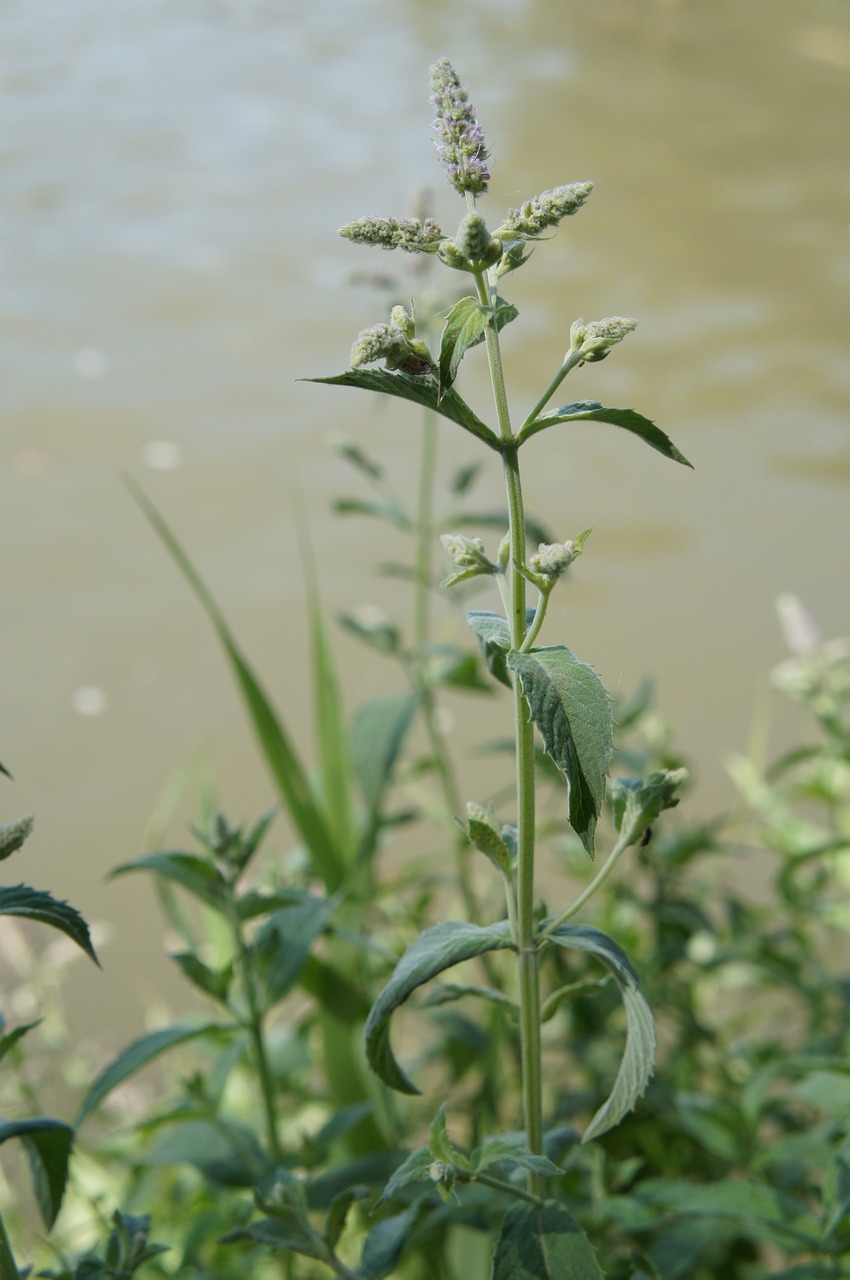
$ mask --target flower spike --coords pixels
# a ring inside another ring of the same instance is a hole
[[[439,160],[452,186],[462,196],[468,192],[477,195],[487,192],[490,176],[486,162],[488,155],[483,131],[476,117],[474,108],[448,59],[442,58],[431,67],[432,102],[436,108],[434,127],[438,137],[437,147]]]

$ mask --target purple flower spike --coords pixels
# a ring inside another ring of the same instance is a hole
[[[450,62],[443,57],[431,69],[432,102],[436,108],[434,127],[438,136],[437,147],[439,161],[444,168],[450,184],[463,196],[468,192],[477,195],[487,192],[490,175],[486,162],[488,155],[483,131],[475,115],[475,111]]]

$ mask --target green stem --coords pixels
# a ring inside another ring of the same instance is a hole
[[[517,677],[513,683],[518,825],[518,874],[516,931],[514,939],[518,956],[523,1108],[527,1143],[532,1153],[542,1154],[542,1080],[539,982],[539,959],[534,930],[534,858],[535,812],[533,723]],[[518,452],[511,426],[497,327],[491,310],[484,333],[500,435],[509,514],[510,562],[506,575],[508,586],[509,614],[512,648],[521,649],[527,632],[525,580],[518,566],[525,562],[525,523]],[[495,290],[483,271],[474,274],[480,302],[491,307]],[[542,1176],[529,1170],[527,1184],[530,1195],[543,1194]]]
[[[474,1181],[505,1193],[513,1198],[522,1200],[540,1207],[545,1203],[544,1198],[527,1191],[512,1183],[508,1183],[494,1176],[483,1173],[477,1173],[474,1177]]]
[[[430,638],[430,606],[433,529],[432,507],[437,448],[437,430],[436,415],[426,407],[423,414],[423,423],[419,473],[416,532],[417,539],[414,614],[414,634],[416,647],[426,646]]]
[[[238,964],[243,995],[247,1009],[247,1026],[251,1039],[259,1083],[269,1150],[274,1161],[280,1161],[283,1155],[277,1130],[274,1083],[268,1059],[263,1031],[263,1014],[261,1010],[251,968],[251,958],[243,936],[241,924],[236,909],[235,897],[230,898],[229,921],[238,957]]]
[[[571,369],[581,362],[581,358],[577,353],[568,352],[563,364],[522,424],[518,432],[518,437],[523,437],[527,429],[543,410]]]
[[[540,936],[545,938],[553,933],[559,925],[565,923],[578,913],[585,904],[610,875],[624,851],[629,847],[631,842],[627,840],[622,840],[617,842],[600,870],[590,883],[575,900],[572,905],[548,923]]]

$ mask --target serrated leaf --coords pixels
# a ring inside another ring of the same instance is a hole
[[[517,433],[517,442],[521,443],[534,434],[559,423],[583,420],[605,422],[622,428],[636,435],[651,447],[669,459],[689,467],[693,466],[657,425],[633,409],[619,409],[605,408],[597,401],[581,401],[544,412]]]
[[[165,1052],[194,1039],[232,1034],[236,1028],[214,1023],[204,1023],[191,1025],[177,1024],[147,1034],[137,1039],[117,1056],[95,1079],[84,1100],[76,1121],[77,1128],[87,1117],[115,1088]]]
[[[5,824],[0,825],[0,861],[5,860],[20,848],[32,832],[34,821],[34,815],[28,815],[24,817]]]
[[[604,803],[605,783],[613,750],[613,718],[610,699],[597,672],[587,664],[580,662],[566,646],[533,649],[528,654],[512,650],[507,657],[507,666],[517,672],[532,719],[542,737],[545,749],[565,775],[569,790],[569,820],[589,855],[593,858],[595,828]]]
[[[63,933],[79,946],[99,967],[99,963],[92,944],[87,923],[77,910],[64,901],[57,900],[48,892],[35,890],[28,886],[22,885],[0,887],[0,915],[10,915],[34,920],[52,927]]]
[[[401,1188],[415,1182],[429,1181],[429,1171],[434,1159],[429,1148],[425,1147],[412,1151],[392,1174],[386,1184],[377,1203],[393,1198]]]
[[[389,1038],[390,1015],[420,986],[441,972],[461,962],[489,951],[513,947],[509,923],[504,921],[485,927],[463,922],[447,921],[426,930],[406,951],[397,964],[390,980],[379,995],[370,1012],[364,1031],[367,1057],[372,1070],[390,1087],[406,1093],[420,1092],[400,1068],[393,1054]]]
[[[445,1104],[441,1104],[429,1130],[429,1149],[433,1158],[453,1167],[467,1171],[471,1168],[470,1161],[448,1135]]]
[[[48,1229],[52,1226],[60,1209],[68,1177],[68,1167],[74,1136],[71,1126],[50,1118],[34,1117],[19,1121],[0,1123],[0,1144],[15,1137],[22,1141],[29,1159],[33,1188],[41,1215]]]
[[[609,1098],[593,1117],[582,1139],[585,1143],[614,1127],[634,1106],[645,1090],[654,1070],[655,1034],[652,1014],[639,988],[637,975],[626,954],[608,935],[591,926],[561,924],[548,933],[544,922],[543,929],[547,939],[559,946],[588,952],[596,956],[610,971],[620,990],[626,1012],[627,1028],[626,1046],[619,1070]]]
[[[615,825],[621,839],[627,839],[630,844],[636,843],[664,810],[674,807],[679,803],[678,791],[687,779],[687,769],[678,769],[674,771],[662,770],[653,773],[647,779],[627,778],[617,778],[611,783],[610,802]]]
[[[468,296],[460,299],[451,309],[446,319],[441,336],[439,363],[439,371],[441,394],[448,390],[455,380],[463,355],[468,348],[482,337],[487,317],[487,309],[476,297]]]
[[[564,1206],[554,1201],[547,1201],[538,1206],[518,1202],[510,1207],[504,1217],[494,1252],[491,1280],[604,1280],[604,1274],[600,1268],[590,1243],[579,1225]]]
[[[481,421],[473,411],[453,389],[448,390],[440,397],[438,379],[432,375],[421,376],[379,369],[364,369],[360,368],[331,377],[301,379],[320,384],[355,387],[398,397],[431,409],[459,425],[497,451],[500,446],[499,437]]]
[[[391,778],[400,751],[418,705],[417,694],[403,693],[376,698],[360,707],[354,717],[350,732],[350,752],[355,774],[369,812],[375,816],[379,811],[384,793]]]
[[[547,1177],[563,1175],[563,1170],[545,1156],[532,1153],[528,1148],[524,1135],[520,1134],[499,1135],[485,1141],[480,1147],[473,1151],[470,1159],[475,1172],[481,1172],[495,1164],[507,1162],[515,1166],[535,1172]]]
[[[208,858],[184,852],[160,851],[139,857],[128,863],[119,865],[110,872],[110,880],[133,872],[148,871],[166,880],[178,884],[188,892],[219,912],[227,914],[228,908],[228,885],[222,873]]]

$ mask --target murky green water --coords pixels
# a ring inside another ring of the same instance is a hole
[[[284,3],[280,0],[121,4],[98,0],[11,0],[0,15],[2,62],[2,466],[3,736],[1,757],[18,779],[3,790],[6,815],[36,809],[38,830],[17,873],[118,924],[104,976],[79,979],[94,1025],[128,976],[134,999],[165,980],[156,913],[140,883],[102,884],[106,870],[137,851],[164,781],[197,748],[209,755],[223,804],[248,818],[272,798],[209,630],[118,479],[125,470],[141,481],[185,539],[309,752],[302,594],[292,515],[293,490],[303,491],[326,598],[341,609],[365,599],[404,609],[403,590],[371,572],[387,552],[379,526],[332,518],[331,498],[358,486],[327,446],[327,432],[344,430],[386,456],[392,476],[409,484],[419,435],[415,417],[379,409],[364,396],[295,383],[298,375],[342,370],[356,330],[382,317],[383,303],[345,283],[352,269],[393,265],[335,237],[340,222],[367,212],[404,214],[415,187],[434,183],[437,215],[450,226],[459,209],[433,163],[426,68],[446,52],[469,84],[493,149],[492,217],[551,184],[593,178],[592,202],[513,282],[523,321],[505,336],[516,407],[528,404],[559,362],[573,318],[636,314],[641,328],[607,363],[573,374],[568,396],[636,406],[656,419],[697,466],[691,474],[603,426],[542,438],[527,450],[529,502],[564,538],[591,524],[596,532],[552,627],[615,688],[631,689],[649,671],[700,772],[694,804],[708,811],[729,797],[720,758],[744,742],[759,677],[782,652],[772,604],[778,591],[797,591],[830,634],[848,629],[850,179],[846,146],[850,83],[850,17],[844,0],[508,0]],[[343,639],[338,654],[363,695],[382,687],[384,672]],[[446,423],[441,438],[443,474],[471,456],[466,437]],[[495,470],[482,485],[482,506],[500,499]]]

